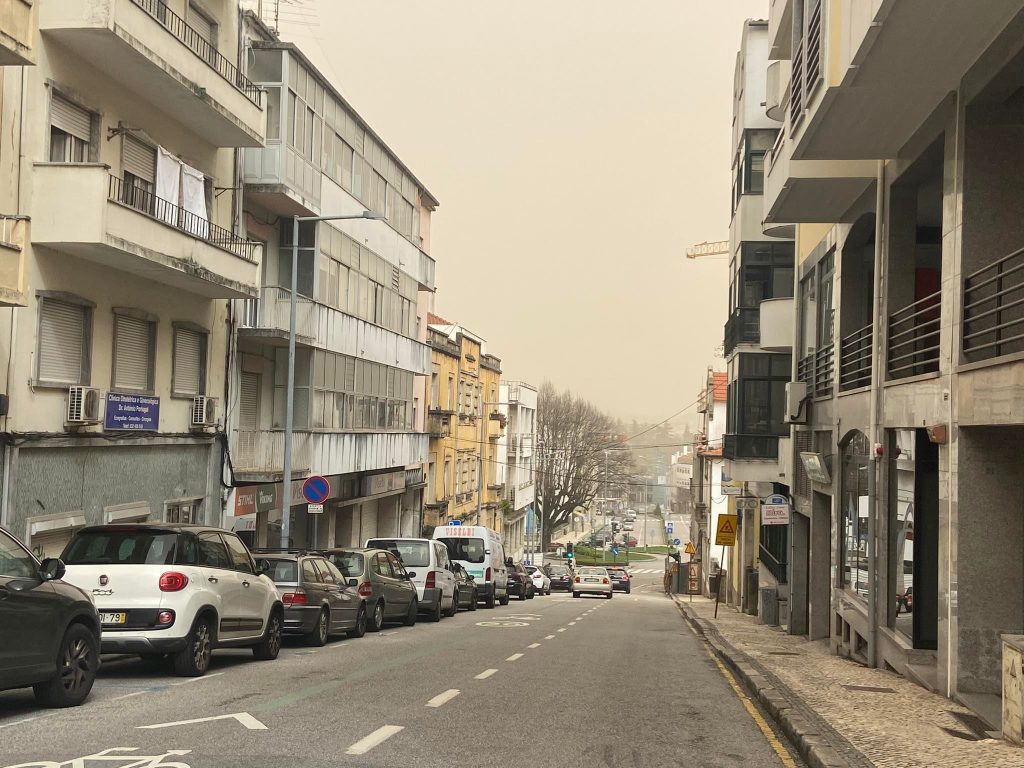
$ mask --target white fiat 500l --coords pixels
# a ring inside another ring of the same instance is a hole
[[[572,585],[573,597],[578,598],[583,594],[599,594],[610,600],[613,595],[613,587],[609,573],[604,567],[583,566],[577,570]]]
[[[64,579],[91,594],[100,613],[102,653],[137,653],[143,656],[171,656],[177,675],[199,676],[206,672],[213,649],[220,647],[251,647],[257,660],[275,659],[280,651],[283,608],[273,581],[258,571],[249,551],[234,533],[206,526],[147,523],[92,526],[78,531],[61,556],[67,566]]]

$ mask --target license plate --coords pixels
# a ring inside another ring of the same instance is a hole
[[[597,579],[593,578],[587,578],[586,577],[585,582],[590,583],[596,583],[597,581]]]
[[[125,624],[127,619],[126,613],[122,612],[106,612],[104,613],[100,613],[100,620],[102,624],[109,624],[118,625]]]

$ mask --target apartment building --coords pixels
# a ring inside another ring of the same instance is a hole
[[[705,594],[711,594],[709,577],[726,569],[726,551],[714,545],[719,516],[729,512],[729,502],[723,491],[723,484],[728,476],[724,474],[722,448],[726,426],[728,381],[726,372],[718,372],[708,369],[704,384],[700,391],[698,408],[699,424],[695,442],[690,483],[693,511],[688,539],[695,544],[696,554],[690,561],[699,563],[697,577]],[[729,596],[723,587],[723,595]]]
[[[984,3],[806,0],[772,0],[769,27],[766,109],[779,120],[780,134],[768,158],[764,200],[765,225],[796,224],[795,350],[787,414],[793,424],[793,450],[789,628],[873,666],[885,666],[971,707],[994,727],[999,727],[1003,634],[1024,632],[1024,504],[1019,456],[1024,445],[1024,395],[1021,390],[1024,286],[1024,195],[1016,174],[1022,163],[1018,140],[1024,128],[1024,2],[1006,0]]]
[[[534,451],[536,435],[538,390],[533,385],[517,381],[502,381],[500,387],[498,412],[506,418],[506,429],[497,444],[496,472],[497,484],[502,486],[504,542],[506,553],[517,560],[530,559],[532,554],[540,551],[540,531],[535,510],[536,481]]]
[[[220,522],[223,506],[220,433],[228,418],[224,361],[231,342],[231,300],[257,296],[262,255],[260,245],[244,236],[237,185],[241,147],[262,147],[265,132],[264,93],[243,72],[249,42],[241,32],[237,2],[196,0],[50,0],[33,3],[9,0],[2,3],[0,127],[0,302],[16,308],[0,314],[0,357],[6,360],[6,390],[0,402],[5,440],[0,518],[42,555],[57,555],[75,530],[86,523],[143,520]]]
[[[501,495],[504,487],[499,480],[498,443],[505,430],[506,418],[499,410],[500,360],[486,352],[484,340],[460,326],[431,313],[428,317],[428,339],[432,360],[428,412],[428,427],[430,438],[426,497],[424,501],[424,532],[429,532],[436,526],[457,520],[467,525],[484,525],[502,533]]]
[[[429,221],[438,201],[297,46],[278,40],[250,13],[245,22],[251,31],[250,74],[268,98],[266,146],[245,151],[242,171],[244,223],[249,237],[261,243],[266,253],[259,276],[258,298],[236,303],[238,333],[230,365],[235,382],[229,443],[234,482],[231,526],[261,544],[278,544],[283,521],[283,483],[291,481],[290,546],[356,545],[376,535],[412,535],[419,532],[428,438],[423,425],[421,379],[431,372],[423,311],[434,288],[434,263],[429,254]],[[297,287],[294,419],[291,478],[283,477],[290,300],[293,268]],[[331,488],[322,513],[310,514],[300,492],[304,477],[326,476]],[[293,263],[295,216],[332,219],[299,224],[297,262]]]
[[[792,225],[763,226],[765,158],[779,135],[779,124],[765,112],[767,79],[765,75],[769,54],[768,21],[745,21],[735,67],[733,95],[733,145],[729,288],[729,317],[723,330],[728,380],[725,435],[722,442],[723,472],[739,490],[729,497],[729,513],[740,515],[741,535],[730,552],[730,601],[755,613],[760,587],[776,587],[782,600],[787,596],[788,521],[773,517],[763,527],[759,501],[777,493],[787,494],[785,471],[790,429],[785,418],[785,389],[792,367],[794,243]]]

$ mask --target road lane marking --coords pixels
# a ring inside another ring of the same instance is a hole
[[[375,731],[367,736],[351,745],[345,752],[349,755],[361,755],[366,753],[401,731],[404,730],[404,726],[385,725]]]
[[[177,721],[143,726],[137,726],[138,729],[159,729],[185,725],[189,725],[216,721],[233,719],[250,730],[268,730],[267,726],[247,712],[236,713]]]
[[[512,662],[518,660],[518,659],[523,657],[524,654],[520,653],[516,653],[506,659],[506,661]]]
[[[529,649],[534,649],[540,647],[540,643],[533,643],[528,646]]]
[[[568,626],[575,626],[577,622],[573,621],[568,623]],[[563,630],[558,630],[561,631],[565,631]]]
[[[224,672],[218,672],[216,673],[208,674],[201,677],[192,678],[179,682],[168,684],[172,686],[179,686],[189,684],[214,678],[224,674]]]
[[[480,680],[484,680],[497,673],[499,671],[493,668],[492,669],[488,669],[481,673],[475,676],[475,679]]]
[[[151,692],[148,690],[140,690],[117,697],[112,700],[120,700],[136,696],[145,694]]]
[[[566,631],[566,628],[560,628],[556,631],[560,633]]]
[[[545,637],[544,639],[547,640],[555,639],[556,636],[553,634]]]
[[[436,708],[440,707],[460,694],[460,690],[456,689],[449,689],[428,701],[426,705],[427,707]]]

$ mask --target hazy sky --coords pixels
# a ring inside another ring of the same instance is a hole
[[[732,79],[743,19],[767,17],[766,0],[462,0],[282,0],[282,36],[298,44],[441,202],[432,224],[431,253],[437,262],[436,312],[486,338],[489,351],[502,359],[505,377],[539,383],[545,378],[574,390],[622,419],[661,420],[694,400],[706,366],[725,364],[713,351],[721,345],[727,300],[726,259],[687,260],[684,250],[696,242],[728,238]],[[696,421],[691,409],[679,422]]]

